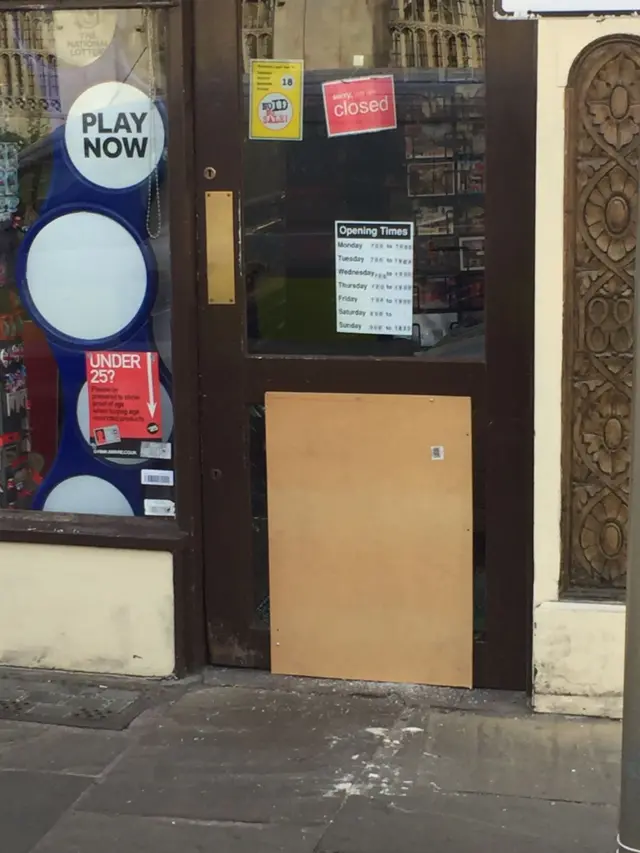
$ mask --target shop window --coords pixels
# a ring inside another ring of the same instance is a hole
[[[484,52],[484,38],[481,36],[475,36],[474,41],[476,52],[476,61],[481,68],[484,64],[485,59]]]
[[[405,66],[411,68],[416,66],[414,43],[414,32],[408,29],[403,31],[404,53]]]
[[[48,57],[48,67],[51,71],[44,76],[45,88],[46,96],[50,103],[56,103],[59,98],[59,77],[57,71],[57,61],[55,56],[50,54]]]
[[[35,13],[24,13],[20,16],[19,27],[20,38],[33,49],[42,51],[45,47],[44,40],[44,28],[43,19]]]
[[[438,68],[443,67],[440,33],[434,31],[431,35],[433,67]]]
[[[253,59],[258,57],[258,43],[257,36],[250,34],[245,37],[246,53],[248,59]]]
[[[401,34],[396,28],[392,32],[392,39],[391,62],[392,66],[397,68],[402,66],[402,45]]]
[[[263,34],[259,39],[259,58],[270,58],[272,55],[272,37],[267,34]]]
[[[0,128],[0,466],[0,508],[131,516],[174,516],[173,432],[170,288],[164,50],[165,15],[143,9],[112,9],[0,13],[0,40],[8,45],[0,60],[3,107]]]
[[[7,97],[12,93],[11,84],[11,61],[9,56],[5,53],[0,54],[0,85],[2,89],[2,93],[3,97]]]
[[[409,2],[405,2],[404,9],[404,19],[413,22],[424,22],[425,18],[425,11],[424,0],[409,0]]]
[[[464,33],[459,36],[460,49],[461,67],[466,68],[470,67],[469,45],[469,41],[467,36]]]
[[[21,98],[25,96],[25,91],[23,75],[23,56],[19,55],[13,55],[13,71],[17,97]]]
[[[261,112],[250,104],[251,76],[245,65],[247,131],[244,153],[243,256],[247,301],[247,346],[251,353],[312,353],[478,359],[484,358],[484,149],[485,96],[483,62],[479,60],[474,39],[481,37],[470,3],[429,0],[388,4],[386,20],[364,0],[350,0],[349,4],[307,3],[300,15],[286,14],[276,2],[272,17],[273,58],[281,63],[297,56],[305,60],[304,103],[284,97]],[[403,246],[390,240],[369,239],[367,228],[371,223],[383,226],[396,222],[408,240]],[[287,74],[279,84],[296,88],[295,79]],[[303,108],[303,121],[296,125],[296,103]],[[354,283],[369,294],[364,303]],[[364,122],[358,104],[367,101]],[[341,222],[346,229],[340,238],[336,230]],[[289,127],[281,136],[272,128]],[[339,105],[356,98],[348,109]]]
[[[484,27],[485,11],[484,6],[485,0],[470,0],[472,8],[472,13],[474,22],[476,26],[480,27]]]
[[[428,63],[427,38],[426,31],[420,29],[415,32],[416,44],[416,66],[422,68],[428,68]]]
[[[458,68],[458,59],[457,40],[455,36],[451,34],[446,36],[447,42],[448,55],[447,64],[449,68]]]

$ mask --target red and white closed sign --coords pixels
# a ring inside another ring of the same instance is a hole
[[[397,124],[394,79],[392,75],[377,75],[372,76],[325,82],[322,86],[328,137],[375,132],[396,128]]]

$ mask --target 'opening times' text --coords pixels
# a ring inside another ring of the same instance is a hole
[[[335,222],[336,270],[336,326],[338,332],[357,334],[370,334],[400,336],[410,336],[412,332],[413,306],[413,222]]]

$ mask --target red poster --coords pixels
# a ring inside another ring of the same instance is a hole
[[[107,456],[139,456],[140,441],[161,440],[160,382],[158,357],[157,353],[133,352],[86,352],[86,371],[88,388],[90,441],[95,454]]]
[[[326,82],[322,86],[328,137],[375,132],[396,128],[397,124],[394,79],[392,75],[379,75]]]

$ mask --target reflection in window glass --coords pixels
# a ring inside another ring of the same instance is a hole
[[[406,355],[434,358],[479,359],[484,355],[484,157],[485,151],[484,0],[287,0],[286,5],[269,0],[244,0],[245,100],[249,113],[250,59],[263,56],[255,47],[264,39],[274,60],[305,59],[303,139],[299,141],[246,140],[244,158],[244,234],[248,343],[252,352]],[[414,229],[410,333],[394,334],[354,334],[337,332],[335,222],[411,222]],[[323,83],[392,74],[398,123],[395,129],[328,137],[323,100]]]
[[[163,105],[165,89],[165,16],[145,10],[66,10],[0,13],[0,426],[0,508],[119,515],[174,516],[172,459],[170,296],[166,154],[167,130]]]

